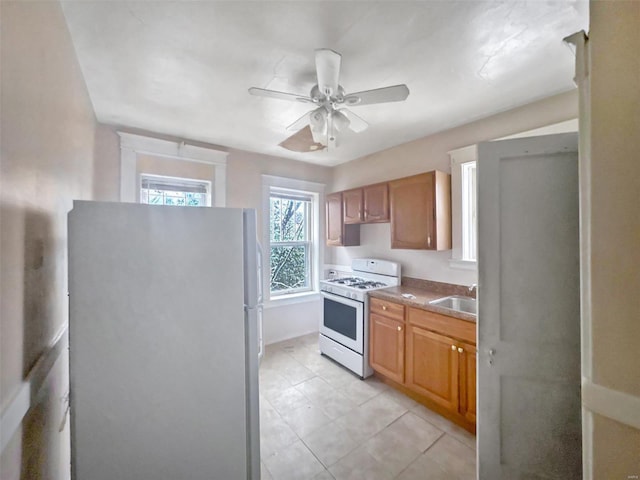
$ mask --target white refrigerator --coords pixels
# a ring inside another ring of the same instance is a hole
[[[68,219],[69,241],[70,364],[72,476],[73,480],[223,480],[260,478],[258,372],[261,289],[255,210],[158,206],[134,204],[76,201]]]

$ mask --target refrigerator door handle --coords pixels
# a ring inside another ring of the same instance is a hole
[[[263,301],[263,256],[263,251],[260,243],[256,241],[257,255],[257,274],[258,278],[257,289],[257,303],[262,305]]]

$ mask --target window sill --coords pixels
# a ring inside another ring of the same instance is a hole
[[[449,264],[451,268],[463,270],[468,270],[477,271],[477,261],[473,261],[457,259],[449,259]]]
[[[315,291],[308,291],[305,292],[283,295],[271,298],[269,301],[265,302],[264,307],[266,309],[274,308],[289,305],[318,301],[321,297],[319,293]]]

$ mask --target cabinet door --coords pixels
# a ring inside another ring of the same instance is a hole
[[[397,321],[371,312],[370,317],[370,346],[369,350],[370,362],[373,369],[393,380],[400,383],[404,383],[404,322]]]
[[[413,325],[407,325],[406,386],[446,408],[453,412],[458,412],[459,390],[458,378],[459,374],[459,354],[456,343],[451,338],[428,331]]]
[[[434,173],[426,173],[389,182],[390,211],[391,223],[391,248],[416,249],[430,249],[435,248],[434,226]]]
[[[364,221],[368,223],[381,223],[389,221],[389,208],[388,187],[387,183],[368,186],[363,188],[364,217]]]
[[[326,227],[327,245],[334,246],[342,245],[343,223],[342,215],[343,217],[342,193],[334,193],[326,196]]]
[[[344,223],[349,224],[362,223],[363,219],[363,189],[356,189],[343,192],[342,194],[343,198],[343,205]]]
[[[343,218],[343,191],[326,195],[326,244],[329,246],[354,246],[360,244],[360,234],[359,225],[345,225]]]
[[[460,356],[460,374],[459,378],[460,384],[460,412],[469,422],[476,422],[476,359],[477,355],[476,350],[476,346],[471,344],[461,343],[458,349]]]

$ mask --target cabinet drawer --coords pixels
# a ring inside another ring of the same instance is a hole
[[[408,320],[411,324],[433,331],[461,340],[476,344],[476,324],[452,317],[447,316],[411,307],[408,312]]]
[[[384,300],[376,298],[370,298],[370,312],[379,314],[388,318],[394,319],[400,321],[404,321],[404,305],[398,304]]]

